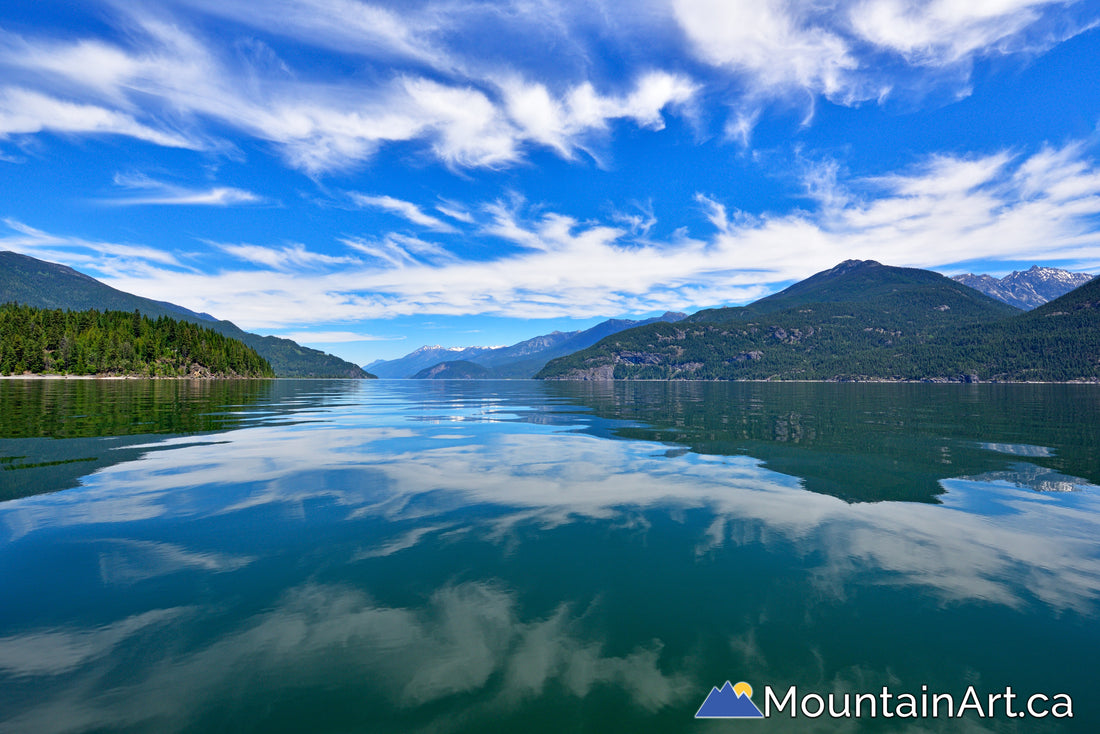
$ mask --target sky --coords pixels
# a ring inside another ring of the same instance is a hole
[[[636,0],[443,0],[267,0],[30,0],[0,6],[0,248],[73,267],[119,289],[229,319],[249,331],[284,336],[361,364],[401,356],[423,345],[503,345],[555,330],[584,329],[600,321],[747,303],[847,259],[873,259],[889,265],[1000,275],[1036,264],[1100,273],[1100,1],[986,0]]]

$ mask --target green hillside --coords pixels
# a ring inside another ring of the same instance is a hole
[[[810,305],[845,304],[855,312],[871,304],[887,318],[894,318],[896,323],[911,321],[921,323],[929,319],[945,323],[981,322],[1017,314],[1019,310],[932,271],[886,266],[874,261],[848,260],[744,307],[703,310],[685,319],[690,322],[721,322],[742,320],[801,308]],[[951,312],[939,311],[940,318],[926,310],[948,305]]]
[[[932,272],[884,266],[874,262],[849,261],[746,307],[702,311],[677,324],[655,324],[615,334],[590,348],[549,363],[537,376],[544,379],[861,380],[972,380],[1057,381],[1100,379],[1099,321],[1093,298],[1077,292],[1100,287],[1090,284],[1027,314]]]
[[[231,322],[217,320],[206,314],[199,314],[174,304],[144,298],[117,290],[71,268],[11,252],[0,252],[0,303],[14,302],[47,309],[132,311],[136,310],[151,318],[168,317],[200,325],[242,342],[256,351],[269,362],[276,375],[282,377],[364,378],[373,377],[358,366],[326,353],[299,345],[291,340],[245,332]]]
[[[1100,379],[1100,280],[1094,279],[1074,290],[1033,310],[983,329],[962,329],[950,345],[950,350],[965,354],[973,365],[974,371],[988,379],[1023,381],[1071,381]]]
[[[241,342],[204,327],[163,316],[154,320],[137,312],[43,309],[10,303],[0,306],[0,375],[20,374],[131,375],[150,377],[188,376],[217,377],[274,377],[275,373],[265,359]]]

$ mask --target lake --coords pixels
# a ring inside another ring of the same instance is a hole
[[[0,385],[0,732],[708,732],[756,726],[770,731],[1098,731],[1100,722],[1100,386],[356,381],[2,381]],[[752,685],[751,702],[771,715],[757,724],[694,716],[725,681]],[[958,716],[924,718],[900,702],[926,706],[935,694],[949,695]],[[860,718],[834,719],[817,705],[842,707],[845,695],[864,694]],[[794,687],[784,709],[768,703],[768,690],[781,700]]]

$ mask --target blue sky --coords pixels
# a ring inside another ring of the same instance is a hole
[[[555,330],[584,328],[604,319],[745,303],[851,257],[941,271],[1003,273],[1036,263],[1100,273],[1100,2],[841,0],[672,0],[646,2],[268,0],[40,1],[4,4],[0,14],[0,247],[72,266],[120,289],[227,318],[252,331],[283,335],[360,363],[402,355],[422,345],[500,345]]]

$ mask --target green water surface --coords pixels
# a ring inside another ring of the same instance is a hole
[[[1096,386],[746,384],[369,381],[3,381],[0,389],[0,732],[433,732],[988,731],[1100,731],[1100,389]],[[817,694],[900,693],[1018,693],[1017,712],[1032,693],[1071,696],[1073,718],[988,716],[837,719],[776,712],[763,722],[694,718],[709,692],[726,681],[751,683],[760,708],[767,689]]]

